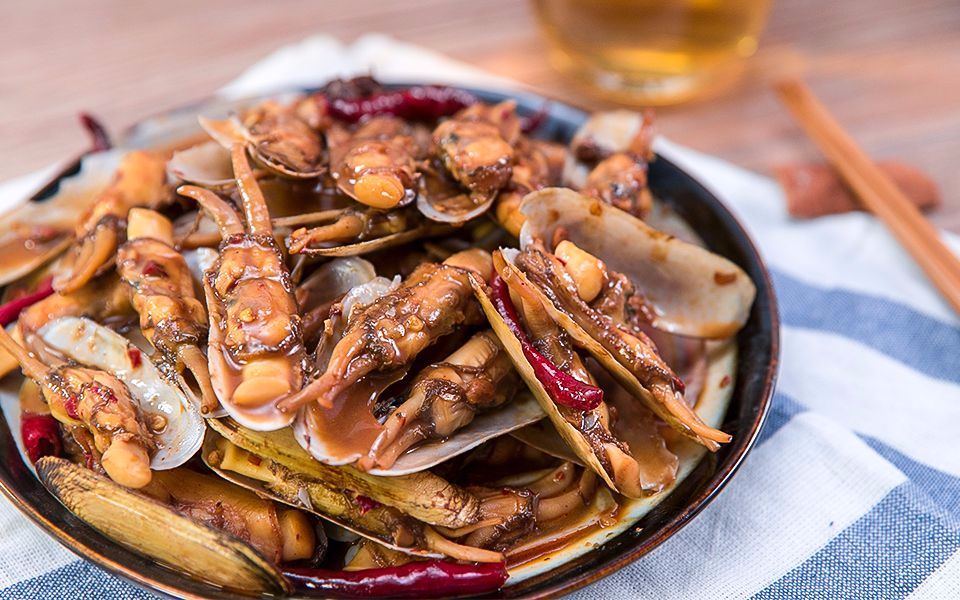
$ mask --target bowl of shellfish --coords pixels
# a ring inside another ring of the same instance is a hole
[[[239,101],[210,100],[147,119],[114,138],[89,118],[93,147],[3,220],[0,314],[0,488],[20,510],[78,555],[140,586],[175,597],[550,597],[581,587],[641,557],[692,519],[727,483],[757,438],[774,385],[778,353],[776,304],[768,274],[747,233],[717,198],[654,149],[654,115],[619,110],[592,114],[532,95],[421,85],[385,85],[366,77]]]

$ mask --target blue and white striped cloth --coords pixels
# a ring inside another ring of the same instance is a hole
[[[608,598],[960,598],[960,321],[882,225],[868,215],[858,213],[800,222],[787,217],[781,192],[773,181],[661,140],[659,151],[686,168],[729,205],[751,232],[772,269],[783,321],[781,375],[771,414],[760,441],[725,491],[682,531],[635,564],[575,594],[577,599]],[[330,75],[363,72],[371,66],[385,79],[416,79],[481,84],[504,83],[436,55],[374,35],[346,48],[327,38],[314,38],[274,54],[227,89],[233,95],[321,80]],[[82,561],[46,537],[5,501],[0,500],[0,598],[148,598],[147,594]],[[17,190],[9,186],[0,190],[0,200],[14,201]],[[960,251],[960,239],[946,238],[955,251]]]

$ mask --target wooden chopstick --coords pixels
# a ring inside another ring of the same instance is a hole
[[[864,207],[881,219],[924,271],[952,307],[960,314],[960,261],[942,241],[937,231],[895,184],[876,166],[802,81],[788,80],[779,83],[774,87],[779,97],[799,124],[813,140],[856,195]]]

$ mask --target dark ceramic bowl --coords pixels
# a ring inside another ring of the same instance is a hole
[[[770,276],[753,242],[732,214],[712,193],[670,161],[659,156],[650,166],[649,182],[654,194],[675,209],[705,241],[710,249],[738,263],[756,283],[757,296],[747,323],[737,336],[738,358],[735,387],[721,429],[733,435],[733,441],[714,454],[708,454],[682,484],[633,527],[603,545],[548,572],[501,591],[497,597],[547,598],[567,593],[598,580],[635,561],[670,537],[699,513],[727,484],[756,440],[772,396],[778,366],[778,312]],[[120,546],[82,522],[51,496],[23,463],[5,419],[0,419],[0,489],[18,508],[64,546],[101,567],[147,589],[177,597],[234,598],[232,594],[177,573]],[[520,114],[531,115],[546,107],[547,114],[537,132],[537,137],[567,142],[587,117],[587,112],[530,94],[470,90],[482,99],[495,102],[509,97],[517,100]],[[31,200],[41,201],[55,192],[61,179],[77,171],[80,161],[70,165]],[[145,134],[136,127],[127,132],[126,139],[133,140]],[[173,116],[198,111],[197,105],[174,111]]]

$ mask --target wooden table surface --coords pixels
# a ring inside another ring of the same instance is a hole
[[[163,1],[99,0],[78,3],[61,0],[4,0],[5,26],[0,42],[0,181],[76,154],[87,142],[76,122],[77,111],[90,110],[116,130],[146,115],[208,95],[273,49],[317,33],[330,33],[347,42],[366,32],[381,32],[445,53],[498,74],[521,80],[546,94],[589,107],[602,107],[550,69],[528,3],[517,0],[323,0],[250,1],[246,0],[167,0]],[[940,225],[960,233],[960,4],[956,0],[775,0],[767,32],[745,80],[735,89],[717,98],[658,111],[660,131],[674,140],[766,174],[775,162],[817,156],[816,150],[800,134],[769,92],[769,83],[780,74],[799,72],[875,158],[901,158],[927,170],[941,186],[945,203],[932,217]]]

